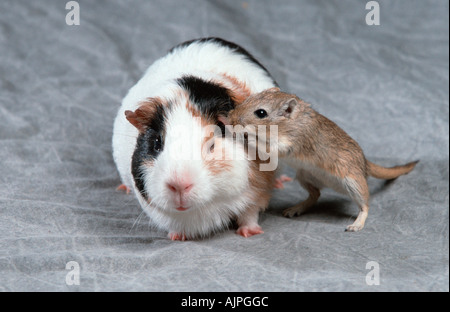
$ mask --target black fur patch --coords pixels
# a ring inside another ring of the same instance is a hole
[[[217,37],[208,37],[206,38],[196,39],[184,42],[172,48],[169,52],[173,52],[175,49],[187,47],[193,43],[205,43],[210,42],[215,43],[221,46],[226,47],[233,51],[246,57],[250,61],[258,66],[266,72],[267,76],[271,78],[275,86],[279,86],[278,85],[269,72],[258,60],[246,50],[240,46],[236,44]]]
[[[149,125],[145,133],[140,134],[137,139],[136,147],[132,157],[131,171],[137,188],[141,194],[147,201],[148,195],[145,190],[141,167],[145,161],[150,161],[155,160],[164,147],[164,131],[165,113],[162,105],[158,105],[157,110],[151,121],[149,121]]]
[[[177,83],[185,90],[189,93],[189,98],[192,103],[194,103],[203,115],[209,118],[217,121],[217,116],[220,114],[226,115],[231,110],[235,108],[235,104],[229,94],[227,89],[215,83],[203,80],[203,79],[193,76],[185,76],[177,80]]]

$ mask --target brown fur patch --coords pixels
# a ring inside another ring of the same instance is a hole
[[[125,111],[125,115],[127,120],[134,126],[138,129],[140,133],[144,133],[146,130],[150,121],[160,106],[162,106],[166,103],[158,97],[153,98],[149,98],[139,104],[139,108],[134,111],[134,112],[129,110]]]
[[[272,194],[273,186],[275,178],[275,171],[260,171],[259,165],[262,164],[260,160],[250,161],[249,176],[248,174],[250,188],[252,189],[253,200],[256,207],[257,207],[262,211],[266,209],[269,203]]]
[[[230,161],[223,160],[219,160],[211,159],[212,160],[207,160],[206,159],[205,164],[209,172],[211,172],[212,175],[218,175],[223,172],[228,171],[230,171],[232,167],[232,165],[230,162]]]
[[[213,151],[209,150],[210,146],[206,146],[214,136],[212,132],[209,136],[204,138],[202,146],[204,153],[208,153],[203,155],[202,155],[206,166],[209,172],[210,172],[214,175],[218,175],[222,172],[231,170],[233,166],[232,163],[233,160],[226,159],[225,154],[224,148],[222,144],[222,138],[217,138],[214,142],[214,146]]]

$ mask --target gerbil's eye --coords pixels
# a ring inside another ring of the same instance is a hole
[[[214,151],[214,146],[215,148],[214,142],[210,147],[209,149],[212,154]]]
[[[264,109],[259,109],[254,112],[254,113],[258,118],[262,119],[266,117],[267,117],[268,114],[267,113]]]

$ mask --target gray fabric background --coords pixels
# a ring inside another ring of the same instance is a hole
[[[79,1],[81,9],[81,26],[66,26],[65,1],[1,0],[0,8],[0,291],[435,291],[449,291],[449,28],[448,1],[380,1],[381,26],[369,26],[365,24],[366,1],[226,0]],[[228,230],[202,241],[172,242],[161,232],[152,227],[133,196],[114,191],[120,182],[111,155],[111,140],[113,120],[122,98],[150,64],[177,43],[204,36],[218,36],[241,45],[265,65],[285,91],[296,93],[320,112],[336,122],[360,143],[369,159],[387,166],[421,159],[415,171],[391,183],[369,178],[372,193],[371,208],[365,229],[357,234],[343,231],[357,216],[357,207],[345,197],[326,190],[315,209],[303,216],[292,219],[282,217],[281,210],[306,197],[296,181],[276,191],[269,210],[260,217],[265,234],[245,239]],[[365,282],[367,261],[377,261],[380,267],[380,286],[368,286]],[[77,260],[81,268],[79,286],[66,286],[66,264]]]

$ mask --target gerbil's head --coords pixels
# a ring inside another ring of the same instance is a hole
[[[301,105],[302,101],[295,95],[281,92],[279,88],[274,87],[248,97],[244,102],[231,111],[226,118],[219,119],[226,124],[247,126],[252,125],[282,125],[283,123],[296,118],[301,109]]]
[[[136,187],[142,197],[140,200],[145,204],[144,210],[161,226],[182,232],[191,237],[207,233],[214,229],[223,227],[230,217],[239,213],[243,208],[241,199],[248,184],[248,162],[245,157],[245,148],[233,148],[233,142],[222,135],[222,129],[216,115],[225,113],[233,107],[224,96],[223,103],[219,96],[213,97],[214,103],[209,103],[209,98],[191,95],[195,91],[179,90],[170,98],[151,98],[142,103],[136,111],[125,111],[125,118],[140,131],[132,159],[132,173]]]
[[[281,155],[288,153],[292,146],[292,137],[296,132],[300,123],[297,118],[309,104],[305,103],[295,95],[281,92],[280,89],[275,87],[253,95],[247,98],[244,102],[228,113],[227,117],[221,117],[219,118],[224,124],[233,126],[233,131],[240,133],[247,133],[250,143],[250,137],[258,138],[252,142],[259,144],[265,142],[265,146],[271,150],[275,149]]]

